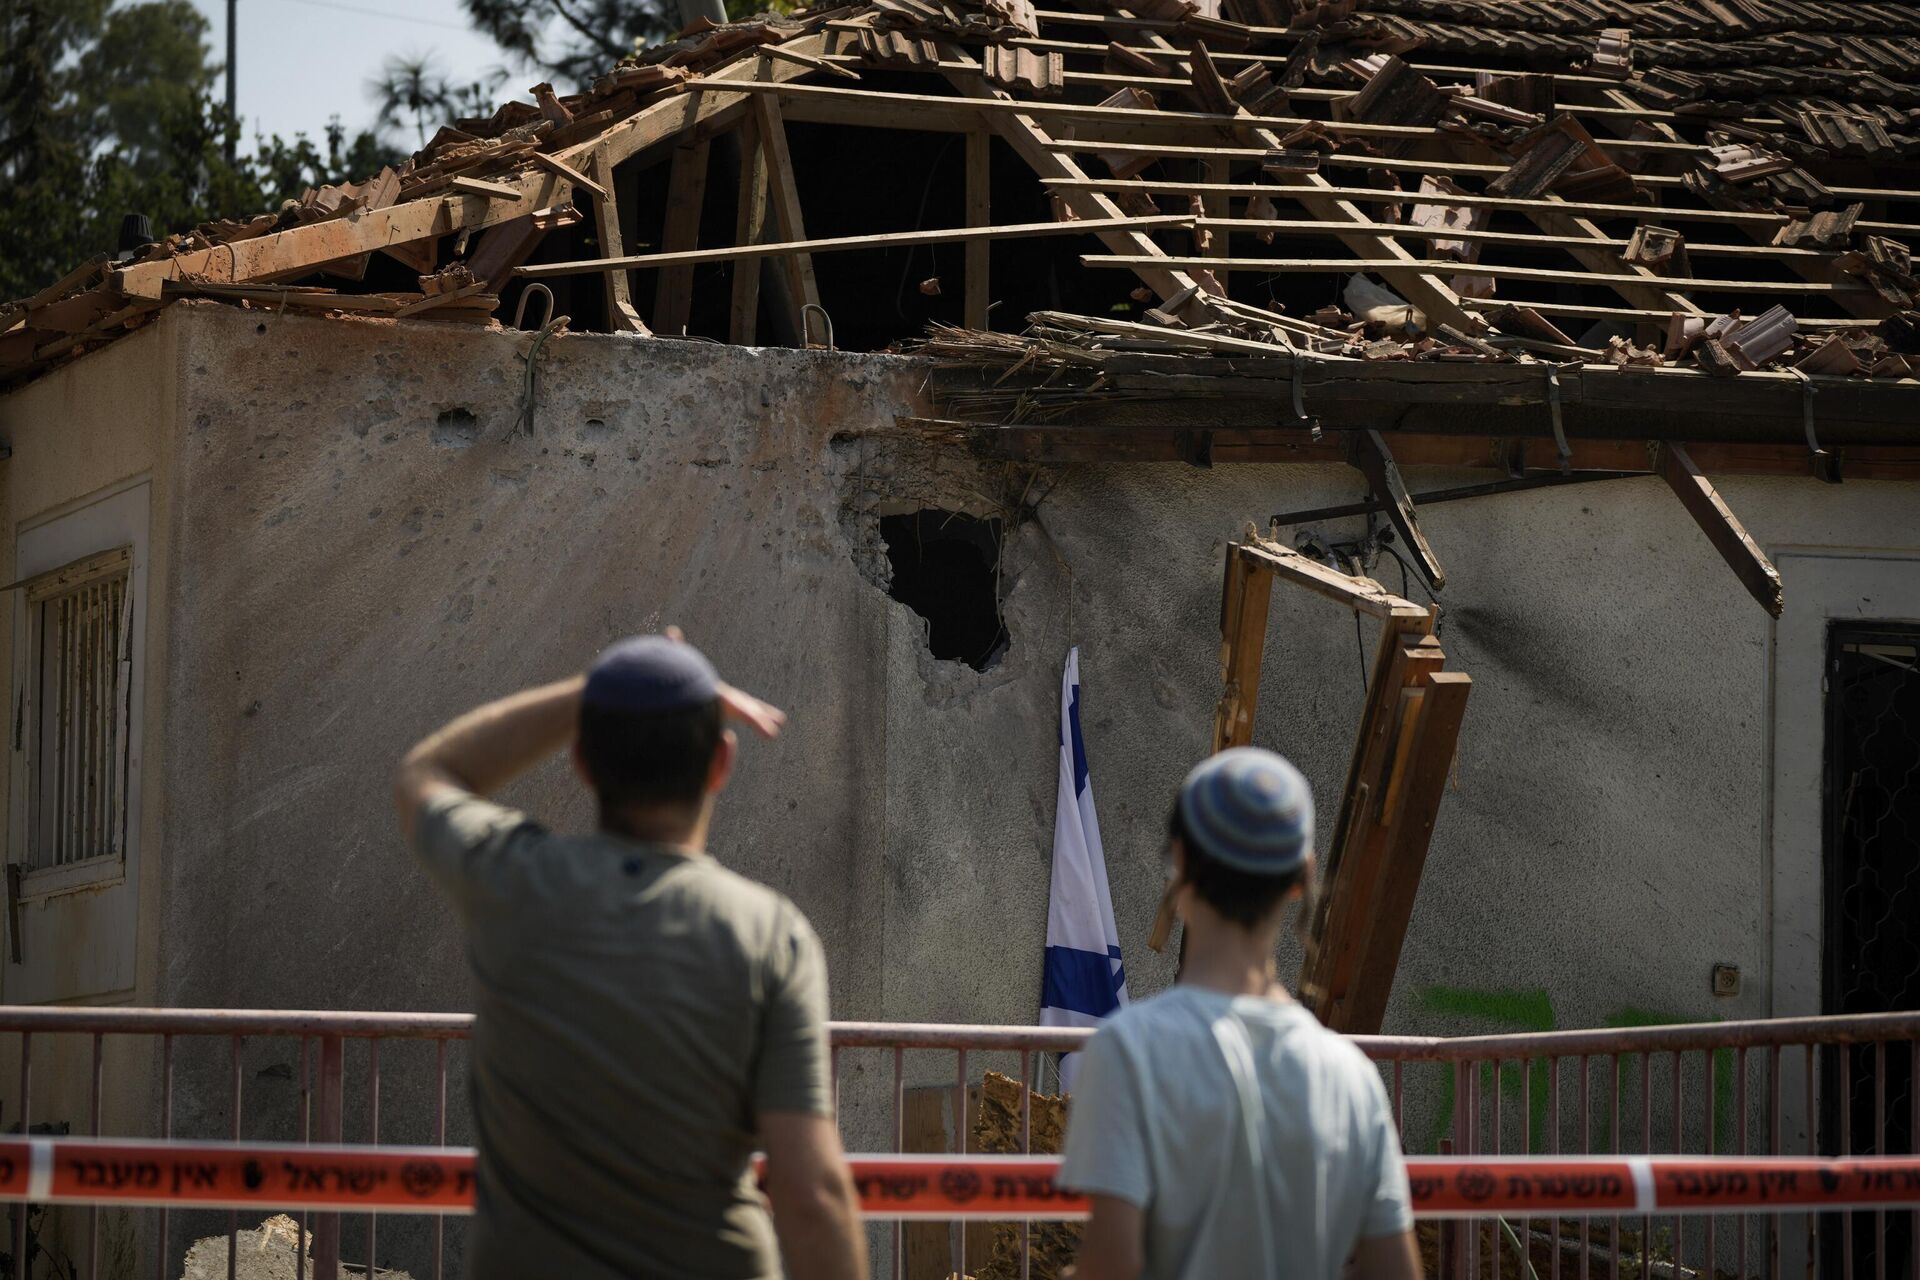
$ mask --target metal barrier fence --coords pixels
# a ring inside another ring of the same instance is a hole
[[[1920,1013],[1470,1037],[1363,1037],[1357,1042],[1381,1069],[1408,1152],[1459,1156],[1511,1154],[1910,1155],[1920,1128],[1920,1094],[1914,1089]],[[470,1015],[0,1007],[0,1050],[18,1049],[13,1131],[35,1134],[35,1060],[60,1062],[50,1090],[70,1099],[79,1085],[88,1136],[384,1142],[449,1145],[448,1081],[472,1024]],[[1422,1224],[1422,1248],[1433,1275],[1547,1278],[1825,1275],[1920,1280],[1920,1211],[1870,1209],[1858,1211],[1587,1219],[1493,1217],[1482,1221]],[[970,1088],[989,1067],[1038,1088],[1054,1054],[1071,1051],[1089,1034],[1075,1029],[841,1022],[832,1026],[834,1077],[851,1146],[899,1151],[928,1146],[928,1133],[908,1134],[909,1095],[934,1096],[946,1108],[935,1151],[964,1149]],[[297,1071],[277,1059],[253,1078],[299,1081],[292,1107],[275,1102],[266,1131],[249,1134],[248,1068],[267,1044],[296,1049]],[[310,1223],[315,1280],[337,1280],[345,1214],[298,1214],[302,1241]],[[146,1209],[153,1271],[166,1280],[173,1265],[172,1209]],[[144,1119],[102,1128],[108,1084],[152,1101]],[[100,1209],[85,1209],[80,1275],[101,1275]],[[356,1251],[369,1271],[381,1252],[378,1215],[352,1215]],[[13,1206],[12,1234],[16,1276],[31,1275],[29,1211]],[[432,1218],[424,1261],[436,1280],[444,1273],[445,1220]],[[968,1231],[956,1226],[945,1241],[954,1271],[967,1275]],[[905,1227],[893,1226],[890,1272],[906,1275]],[[1032,1149],[1032,1106],[1022,1092],[1020,1149]],[[1019,1225],[1019,1275],[1028,1272],[1030,1227]],[[234,1270],[238,1214],[227,1215],[229,1274]],[[382,1116],[382,1093],[409,1101]],[[131,1080],[108,1080],[109,1056]],[[350,1079],[349,1044],[365,1068]],[[393,1077],[404,1049],[406,1081]]]

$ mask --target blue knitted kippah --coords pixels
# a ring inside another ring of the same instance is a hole
[[[1236,870],[1255,875],[1280,876],[1298,872],[1312,850],[1314,817],[1311,789],[1303,775],[1283,757],[1261,748],[1243,747],[1224,751],[1203,761],[1191,771],[1180,788],[1178,806],[1187,835],[1208,856]]]
[[[682,710],[714,701],[719,695],[720,680],[712,664],[693,646],[656,635],[631,637],[618,642],[602,653],[589,670],[582,696],[582,704],[605,710],[644,714]]]

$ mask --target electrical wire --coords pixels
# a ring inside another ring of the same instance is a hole
[[[1403,578],[1402,591],[1402,597],[1406,596],[1408,583],[1407,577],[1409,568],[1407,560],[1392,546],[1383,543],[1380,547],[1400,563]],[[1416,574],[1415,579],[1421,582],[1423,591],[1431,603],[1438,604],[1437,597],[1427,584],[1424,577]]]
[[[292,3],[379,18],[412,23],[446,30],[471,33],[473,28],[461,24],[397,12],[343,3],[338,0],[278,0],[282,3]]]
[[[932,187],[940,172],[940,165],[951,148],[955,135],[949,135],[933,158],[912,228],[917,230],[922,227]],[[903,320],[910,320],[904,309],[905,290],[913,267],[915,246],[909,245],[896,292],[895,307],[897,315]],[[937,275],[937,260],[932,253],[933,246],[929,246],[930,258],[935,264],[935,270]]]
[[[1359,611],[1355,610],[1353,614],[1356,632],[1356,644],[1359,660],[1360,683],[1363,694],[1367,691],[1368,679],[1367,662]]]

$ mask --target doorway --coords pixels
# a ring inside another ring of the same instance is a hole
[[[1920,773],[1920,624],[1832,623],[1828,629],[1823,789],[1823,1013],[1860,1014],[1920,1009]],[[1830,1154],[1900,1155],[1912,1152],[1915,1066],[1911,1043],[1834,1048],[1822,1056],[1821,1146]],[[1874,1215],[1853,1214],[1853,1264],[1860,1274],[1908,1274],[1913,1258],[1912,1214],[1886,1214],[1884,1243],[1875,1240]],[[1828,1215],[1822,1241],[1828,1273],[1841,1274],[1847,1262],[1839,1215]]]

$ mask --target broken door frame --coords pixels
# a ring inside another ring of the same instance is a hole
[[[1300,980],[1300,996],[1328,1027],[1351,1034],[1376,1033],[1381,1026],[1439,806],[1452,765],[1472,678],[1444,670],[1445,656],[1432,632],[1438,612],[1394,595],[1372,579],[1342,573],[1250,531],[1245,541],[1227,547],[1221,617],[1222,695],[1215,715],[1214,752],[1251,743],[1273,583],[1281,578],[1381,621],[1381,634],[1332,838],[1322,845],[1325,855]],[[1153,940],[1162,945],[1171,920],[1164,913]]]

